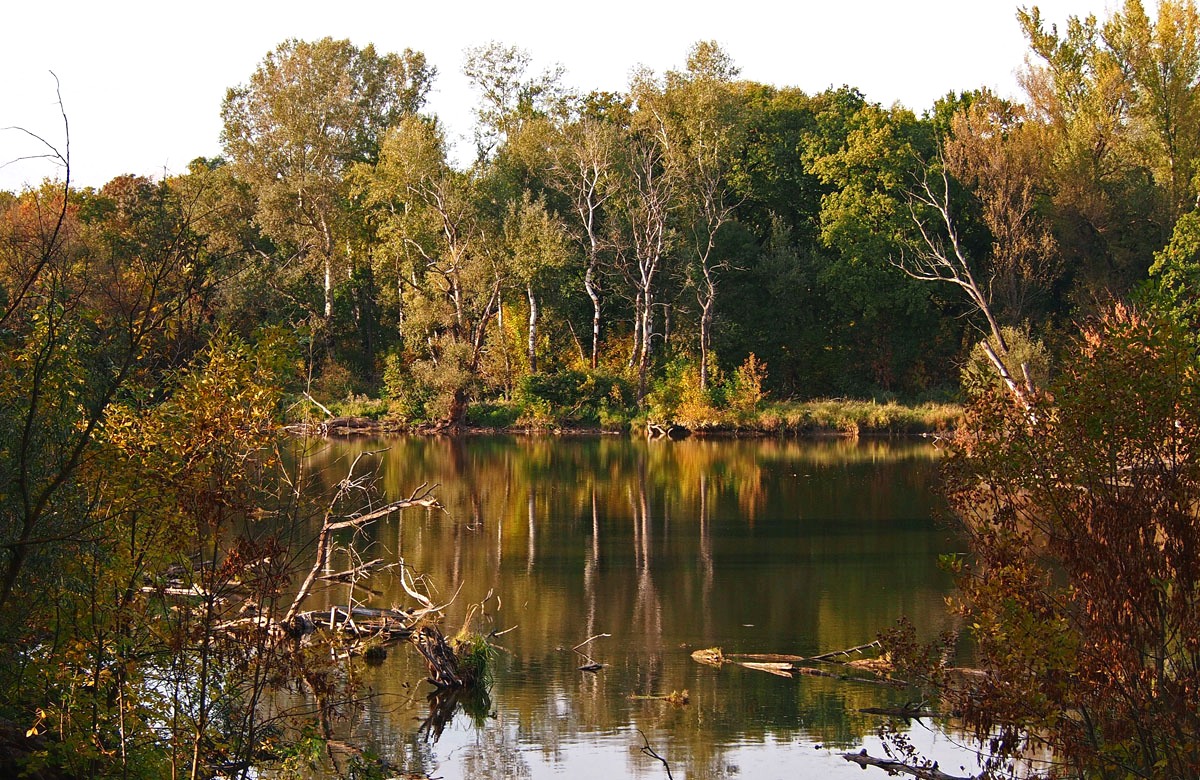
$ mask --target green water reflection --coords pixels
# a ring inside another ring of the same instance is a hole
[[[718,645],[728,652],[814,653],[864,643],[905,614],[930,636],[947,627],[944,600],[951,583],[936,567],[937,555],[962,548],[943,523],[933,491],[938,451],[924,442],[746,440],[651,442],[613,438],[404,437],[328,441],[308,461],[332,486],[359,452],[379,450],[359,464],[376,470],[379,489],[390,499],[409,495],[422,482],[435,483],[444,511],[413,511],[370,527],[353,542],[364,557],[403,561],[427,575],[445,600],[458,593],[447,612],[447,629],[458,628],[470,605],[485,600],[497,630],[506,628],[490,706],[475,721],[461,712],[437,739],[417,727],[429,713],[422,670],[402,648],[369,674],[378,699],[354,726],[387,758],[408,771],[448,778],[666,776],[661,764],[639,752],[643,732],[679,778],[859,773],[836,757],[832,749],[859,746],[877,723],[856,710],[905,695],[875,686],[809,678],[790,680],[739,668],[712,669],[691,661],[691,650]],[[379,604],[410,604],[393,575],[375,581]],[[585,649],[606,667],[596,675],[577,671],[582,658],[568,648],[604,632]],[[692,701],[685,707],[630,697],[687,689]],[[344,602],[344,588],[323,595]]]

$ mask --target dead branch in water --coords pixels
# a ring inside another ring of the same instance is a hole
[[[859,764],[864,770],[867,766],[874,766],[882,769],[890,775],[901,774],[908,774],[923,780],[977,780],[972,776],[958,776],[950,775],[940,770],[936,761],[927,766],[914,765],[894,760],[871,757],[865,749],[857,753],[846,753],[841,755],[846,761]]]
[[[330,551],[330,540],[333,532],[348,528],[359,528],[375,520],[415,506],[430,508],[439,506],[432,492],[436,487],[423,483],[406,499],[399,500],[365,513],[341,520],[334,520],[337,504],[353,491],[362,488],[361,478],[356,480],[353,474],[355,466],[364,455],[375,454],[374,452],[363,452],[356,457],[346,478],[339,484],[338,491],[328,505],[317,543],[316,558],[312,567],[297,593],[283,620],[286,625],[293,621],[301,605],[308,596],[321,571],[326,567]]]
[[[608,633],[601,633],[588,638],[583,641],[572,648],[572,650],[585,659],[586,663],[577,668],[581,671],[593,672],[598,671],[604,667],[604,664],[596,661],[588,655],[580,651],[580,648],[599,638],[606,638],[612,635]]]
[[[651,757],[661,762],[666,770],[668,780],[673,780],[673,778],[669,764],[663,757],[656,752],[650,744],[645,734],[639,729],[639,734],[643,737],[644,744],[640,749],[642,753]]]
[[[870,649],[877,649],[881,648],[881,643],[878,639],[868,643],[844,649],[833,651],[811,657],[807,660],[814,661],[826,661],[838,663],[843,662],[834,660],[839,656],[847,657],[854,654],[861,654]]]
[[[690,701],[690,694],[686,688],[681,691],[673,690],[668,694],[633,694],[628,697],[630,700],[641,701],[664,701],[676,706],[680,706],[687,705]]]
[[[892,665],[884,659],[839,660],[838,656],[846,657],[880,647],[880,643],[877,641],[809,657],[786,654],[726,654],[718,647],[696,650],[691,655],[696,662],[720,668],[726,664],[732,664],[782,677],[817,676],[847,681],[889,685],[905,685],[902,681],[895,680],[886,676]],[[806,664],[829,664],[880,675],[875,677],[853,676],[847,673],[825,671]]]

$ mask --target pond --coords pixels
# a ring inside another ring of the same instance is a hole
[[[450,635],[474,612],[475,628],[500,632],[489,702],[428,701],[423,666],[403,645],[366,673],[372,701],[350,726],[356,739],[408,773],[443,778],[658,777],[690,778],[864,776],[839,753],[879,745],[872,736],[880,721],[859,708],[906,701],[906,693],[877,685],[805,676],[794,680],[731,665],[718,669],[691,660],[693,650],[720,646],[725,653],[786,653],[806,656],[864,644],[905,615],[929,638],[951,626],[944,602],[952,583],[937,567],[938,555],[963,549],[934,493],[939,451],[926,441],[691,440],[651,442],[615,437],[486,437],[358,438],[326,441],[308,459],[330,485],[338,482],[361,452],[358,473],[374,471],[377,489],[390,499],[405,497],[423,483],[434,483],[444,510],[411,510],[369,527],[352,542],[360,556],[403,562],[425,575],[447,607],[445,630]],[[411,604],[394,574],[375,577],[373,603],[384,606]],[[918,722],[912,738],[959,761],[946,738]],[[687,691],[688,704],[649,698]],[[604,665],[597,673],[578,670],[587,659]],[[343,585],[322,596],[344,604]],[[648,744],[667,764],[641,751]]]

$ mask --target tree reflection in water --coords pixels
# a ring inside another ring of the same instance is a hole
[[[448,613],[447,633],[455,632],[470,606],[494,590],[502,607],[492,616],[496,628],[517,627],[501,637],[491,704],[464,713],[463,703],[441,696],[389,710],[381,706],[363,731],[385,754],[398,735],[417,732],[434,744],[434,763],[415,767],[443,777],[662,775],[662,766],[638,753],[640,728],[680,778],[718,778],[756,767],[850,775],[832,751],[859,746],[877,723],[858,708],[904,701],[904,693],[829,680],[787,680],[743,669],[712,670],[690,661],[691,650],[719,645],[727,652],[781,652],[807,655],[866,642],[906,614],[930,637],[948,626],[943,601],[952,584],[936,567],[937,555],[962,548],[935,517],[939,510],[931,491],[938,453],[925,443],[778,440],[646,442],[615,438],[404,438],[332,441],[311,463],[332,475],[359,450],[390,448],[374,460],[386,495],[407,495],[416,484],[436,482],[445,513],[413,513],[374,527],[357,541],[360,556],[402,558],[428,576],[446,598],[462,589]],[[422,675],[396,652],[370,679],[381,701],[405,699],[401,686],[418,685]],[[579,657],[569,649],[599,632],[613,635],[590,644],[587,652],[606,667],[596,675],[577,671]],[[692,698],[686,707],[629,698],[685,689]],[[400,587],[380,578],[381,605],[404,601]]]

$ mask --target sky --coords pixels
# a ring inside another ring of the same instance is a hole
[[[580,2],[533,0],[334,0],[210,0],[202,4],[155,0],[63,0],[59,2],[13,2],[0,17],[0,189],[17,190],[62,173],[45,159],[19,160],[45,151],[25,130],[61,148],[65,138],[54,78],[69,125],[71,180],[78,186],[98,186],[125,172],[155,177],[184,171],[190,159],[220,155],[220,107],[227,88],[246,82],[266,53],[286,39],[347,38],[360,47],[372,42],[379,52],[420,50],[439,71],[427,109],[441,117],[464,157],[469,152],[474,95],[461,72],[465,49],[494,41],[527,49],[537,70],[562,64],[569,87],[623,91],[633,68],[643,65],[659,73],[682,66],[695,41],[716,40],[749,80],[815,92],[844,85],[858,87],[871,102],[901,103],[920,114],[947,92],[986,86],[1007,97],[1021,97],[1016,77],[1027,51],[1015,14],[1019,3],[1002,0],[619,0]],[[1069,15],[1105,17],[1115,6],[1113,0],[1040,0],[1044,19],[1063,25]]]

